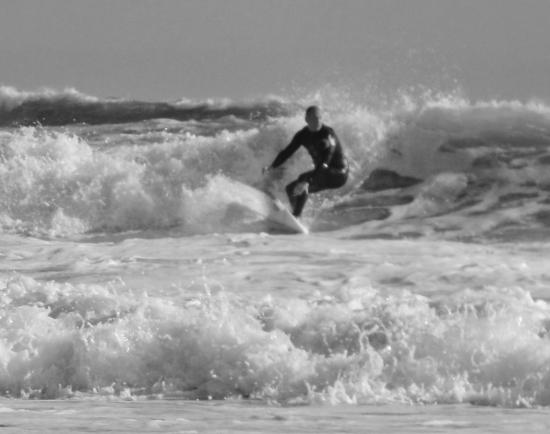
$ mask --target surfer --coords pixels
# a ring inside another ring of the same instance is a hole
[[[316,106],[311,106],[306,109],[305,119],[307,126],[296,133],[291,141],[277,156],[271,165],[264,168],[264,174],[280,166],[297,151],[300,146],[304,146],[310,154],[314,164],[314,169],[302,174],[295,180],[286,186],[286,190],[292,209],[292,214],[298,218],[301,214],[310,193],[314,193],[328,189],[335,189],[341,187],[347,182],[349,170],[347,161],[344,155],[341,144],[333,129],[323,124],[320,108]]]

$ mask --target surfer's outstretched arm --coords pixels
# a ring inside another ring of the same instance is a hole
[[[301,141],[299,135],[299,131],[293,138],[291,142],[277,155],[272,164],[268,166],[268,170],[276,168],[280,166],[289,158],[296,152],[301,145]]]

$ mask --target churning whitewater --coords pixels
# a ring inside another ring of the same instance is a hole
[[[277,96],[245,103],[232,101],[157,103],[98,99],[75,91],[30,93],[3,86],[0,91],[0,394],[17,398],[172,397],[195,399],[250,398],[279,403],[473,403],[517,407],[550,406],[550,277],[545,259],[550,251],[550,107],[535,102],[471,101],[455,96],[401,97],[378,108],[334,91],[322,91],[293,103]],[[260,172],[303,124],[303,107],[312,101],[323,106],[326,119],[339,135],[351,164],[350,180],[344,188],[313,196],[303,217],[312,235],[287,235],[271,231],[261,206],[243,183],[284,198],[284,186],[310,166],[307,154],[300,153],[272,178],[265,179]]]

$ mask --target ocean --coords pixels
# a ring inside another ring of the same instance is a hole
[[[88,96],[75,90],[28,92],[4,86],[0,90],[0,423],[3,432],[382,432],[549,432],[550,416],[550,107],[541,101],[473,101],[454,93],[400,94],[385,100],[328,87],[300,97],[269,96],[248,101],[225,100],[150,102]],[[290,234],[270,223],[260,194],[249,185],[285,200],[284,186],[312,165],[305,151],[300,151],[272,176],[265,178],[261,171],[304,125],[303,109],[311,103],[321,104],[325,122],[337,132],[350,163],[350,178],[345,187],[312,195],[302,218],[311,234]]]

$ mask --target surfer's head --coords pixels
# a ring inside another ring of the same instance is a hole
[[[314,106],[310,106],[306,109],[305,120],[307,124],[310,131],[319,131],[322,126],[322,120],[321,111],[318,106],[312,105]]]

